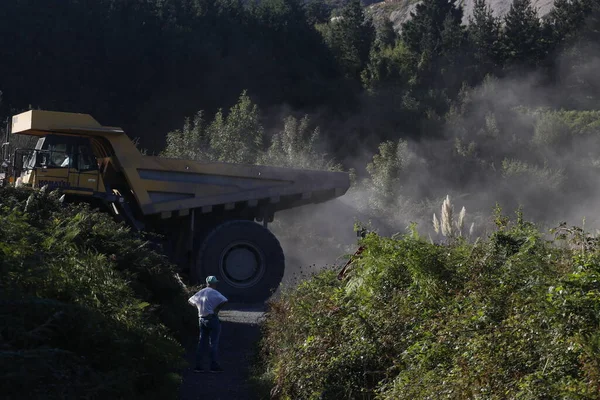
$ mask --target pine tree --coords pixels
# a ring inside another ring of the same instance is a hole
[[[555,0],[554,5],[546,20],[546,24],[551,35],[551,39],[554,46],[560,44],[563,40],[571,38],[577,34],[589,14],[590,8],[592,2],[585,0]]]
[[[502,37],[503,56],[506,63],[511,63],[519,65],[535,66],[540,59],[544,56],[544,49],[541,42],[542,38],[542,27],[537,12],[532,5],[531,0],[514,0],[510,8],[504,19],[504,29]]]
[[[481,79],[489,73],[493,72],[500,62],[500,40],[501,24],[499,18],[495,17],[490,7],[487,5],[485,0],[475,0],[474,4],[473,15],[469,17],[468,36],[478,77],[476,78]]]
[[[314,25],[318,23],[326,23],[330,18],[332,9],[331,6],[321,0],[310,0],[304,4],[304,9],[307,21],[310,25]]]
[[[382,24],[378,28],[376,34],[376,44],[379,46],[393,46],[398,38],[398,35],[395,30],[392,21],[386,18]]]
[[[597,77],[596,57],[600,49],[600,3],[596,0],[581,0],[576,4],[571,4],[570,10],[561,21],[565,24],[565,32],[570,20],[574,28],[566,34],[565,43],[561,56],[563,63],[563,68],[559,77],[565,89],[562,99],[566,101],[565,107],[588,108],[598,108],[600,104],[600,88]],[[565,69],[569,70],[565,75]]]
[[[366,18],[360,0],[351,0],[342,10],[340,17],[330,23],[324,32],[325,39],[333,51],[344,74],[359,81],[361,72],[366,65],[369,59],[369,55],[375,36],[375,29],[370,19]]]
[[[402,31],[402,38],[410,50],[416,54],[427,52],[431,54],[440,53],[449,49],[444,49],[441,45],[445,22],[448,17],[453,26],[461,26],[463,14],[462,7],[456,5],[455,0],[425,0],[417,6],[415,11],[411,12],[411,18],[403,24]]]
[[[583,26],[583,28],[578,36],[579,38],[596,44],[600,42],[600,3],[596,0],[581,0],[581,1],[577,9],[581,14],[585,15]]]
[[[411,79],[416,89],[415,96],[437,113],[443,113],[447,111],[448,105],[447,99],[457,93],[466,77],[465,72],[465,48],[466,38],[464,26],[462,25],[463,9],[455,0],[424,0],[411,15],[411,19],[403,24],[402,33],[402,39],[411,54],[410,58],[414,75]]]

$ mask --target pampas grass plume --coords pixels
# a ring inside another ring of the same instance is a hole
[[[441,226],[442,230],[442,234],[447,237],[451,237],[453,234],[452,224],[453,216],[453,207],[451,203],[449,195],[447,195],[442,205]]]
[[[461,235],[463,226],[464,226],[464,220],[466,213],[466,208],[463,206],[459,214],[458,220],[456,226],[457,224],[457,228],[459,235]]]

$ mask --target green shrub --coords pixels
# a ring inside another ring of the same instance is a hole
[[[161,255],[150,249],[147,241],[105,215],[81,205],[64,206],[59,203],[57,193],[22,189],[2,188],[0,192],[0,337],[0,383],[7,398],[175,398],[180,380],[177,370],[183,367],[181,340],[194,328],[195,318],[193,311],[187,306],[185,289],[179,285],[172,265]]]
[[[533,143],[539,146],[549,146],[554,145],[559,146],[564,145],[569,142],[570,138],[571,128],[560,116],[554,113],[546,113],[539,116],[535,123],[533,139],[532,138]]]
[[[366,249],[354,262],[346,280],[337,281],[335,271],[326,271],[283,293],[279,299],[272,301],[263,326],[264,336],[261,343],[262,380],[271,382],[274,399],[435,399],[439,398],[460,399],[538,399],[543,398],[598,399],[600,385],[600,318],[600,248],[597,241],[578,230],[560,229],[556,240],[548,240],[533,224],[523,221],[521,214],[513,223],[497,212],[497,230],[486,239],[471,244],[460,238],[445,244],[434,244],[414,232],[389,239],[370,233],[362,242]]]
[[[542,167],[518,160],[514,159],[505,159],[502,163],[502,169],[503,175],[515,188],[517,184],[527,183],[527,185],[536,187],[537,190],[554,191],[561,189],[564,184],[566,179],[564,170],[559,168],[552,168],[546,165]]]
[[[561,123],[567,126],[570,130],[572,135],[597,135],[600,131],[600,111],[587,111],[565,110],[561,110],[557,111],[550,111],[545,114],[555,116],[556,120],[562,121]]]

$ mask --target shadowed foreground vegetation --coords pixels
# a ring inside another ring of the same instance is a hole
[[[512,222],[497,209],[495,215],[496,230],[486,238],[470,243],[460,237],[446,237],[443,243],[435,243],[419,235],[415,229],[410,233],[389,238],[370,233],[362,240],[365,250],[355,261],[345,280],[339,282],[336,271],[327,270],[294,288],[283,292],[280,298],[271,302],[263,327],[264,337],[261,344],[262,368],[257,379],[270,388],[273,398],[282,399],[507,399],[599,399],[600,392],[600,243],[581,229],[562,226],[553,231],[550,239],[531,223],[524,221],[520,212]]]
[[[194,312],[186,306],[185,288],[179,284],[172,267],[165,258],[151,249],[146,241],[110,219],[107,215],[91,211],[83,206],[60,205],[57,192],[0,188],[0,385],[5,399],[99,398],[158,399],[176,398],[180,381],[178,370],[183,366],[183,349],[180,343],[187,331],[192,333],[196,322]]]

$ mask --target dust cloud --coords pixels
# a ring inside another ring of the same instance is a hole
[[[321,269],[333,266],[340,268],[358,245],[354,224],[359,222],[383,235],[406,232],[409,225],[415,222],[419,233],[435,241],[440,239],[433,230],[432,217],[435,212],[439,218],[441,203],[449,194],[457,214],[464,205],[467,211],[465,232],[474,223],[474,237],[487,235],[493,227],[492,212],[497,203],[505,214],[514,219],[516,209],[521,207],[527,220],[534,222],[543,230],[558,226],[561,222],[582,227],[593,233],[600,229],[600,111],[598,97],[600,93],[600,58],[598,48],[587,47],[588,57],[577,56],[585,62],[574,63],[569,52],[556,62],[560,66],[555,82],[549,83],[536,73],[499,79],[488,79],[479,86],[466,91],[463,103],[449,114],[441,137],[428,140],[406,140],[411,163],[402,170],[391,188],[392,195],[384,200],[365,175],[341,198],[322,204],[278,213],[272,228],[282,242],[287,260],[287,271],[283,284],[291,284]],[[365,164],[372,159],[372,154],[360,154],[351,164]]]

